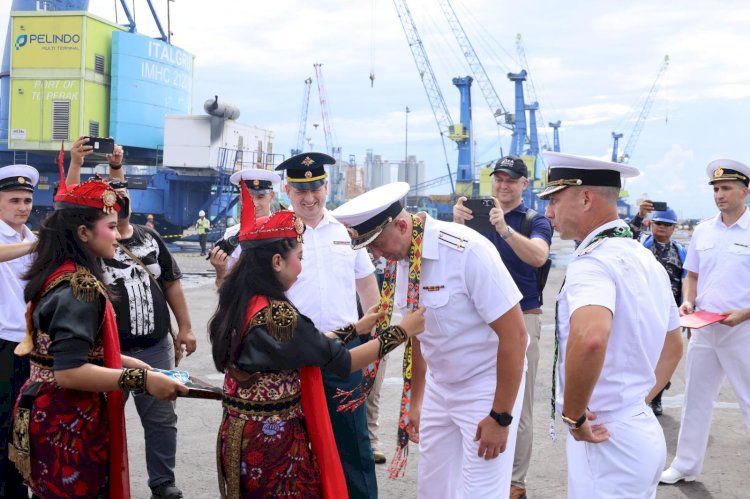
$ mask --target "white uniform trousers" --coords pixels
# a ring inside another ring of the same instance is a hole
[[[417,494],[419,499],[466,499],[507,498],[509,494],[517,428],[523,401],[525,373],[521,381],[512,413],[513,418],[505,451],[496,459],[488,460],[478,456],[478,443],[475,439],[478,424],[491,411],[496,385],[496,371],[491,371],[458,383],[437,383],[427,374],[425,393],[421,412]]]
[[[568,499],[644,499],[655,498],[659,480],[666,458],[666,443],[662,429],[650,408],[644,404],[610,415],[597,415],[596,424],[604,424],[611,436],[607,441],[600,443],[577,442],[572,435],[568,435],[566,446],[568,473]]]
[[[693,330],[688,346],[686,361],[686,385],[676,455],[671,466],[686,475],[698,475],[702,470],[709,435],[714,404],[726,375],[735,394],[747,427],[750,432],[750,363],[747,358],[750,354],[750,324],[746,323],[732,328],[719,325],[707,326],[699,330]]]

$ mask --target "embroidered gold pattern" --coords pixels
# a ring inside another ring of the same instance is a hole
[[[377,337],[380,344],[378,357],[381,358],[407,340],[408,336],[405,330],[399,326],[391,326]]]
[[[314,163],[316,162],[313,160],[308,156],[306,156],[304,160],[301,162],[304,166],[308,167]]]
[[[31,470],[30,457],[30,449],[29,430],[31,410],[26,408],[18,408],[14,419],[13,420],[11,442],[8,448],[8,456],[24,479],[29,480]]]
[[[99,293],[104,294],[104,290],[101,284],[97,279],[87,268],[80,266],[76,266],[76,272],[70,276],[70,283],[74,297],[80,301],[89,302],[94,301]]]
[[[271,306],[266,308],[266,319],[270,334],[279,341],[284,342],[289,341],[293,336],[297,323],[297,313],[293,306],[287,302],[283,301],[271,301]]]

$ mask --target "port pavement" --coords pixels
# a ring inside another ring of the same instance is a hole
[[[572,250],[572,243],[556,239],[552,242],[555,264],[551,272],[545,293],[542,337],[540,343],[541,354],[535,397],[534,424],[534,446],[527,487],[529,498],[562,498],[566,497],[567,467],[564,447],[565,427],[557,418],[558,442],[552,442],[548,436],[552,362],[554,342],[554,298],[563,281],[565,265]],[[660,486],[656,497],[665,499],[750,498],[750,437],[732,391],[726,382],[721,391],[714,414],[704,470],[696,482],[674,486]],[[215,451],[217,431],[221,415],[220,402],[192,399],[181,399],[177,401],[178,423],[178,436],[176,480],[186,499],[218,498]],[[185,251],[175,255],[183,271],[187,273],[184,284],[194,331],[198,341],[198,351],[182,363],[180,367],[219,385],[222,379],[213,366],[206,331],[206,325],[216,306],[216,296],[210,264],[196,253]],[[381,397],[380,441],[382,449],[390,460],[395,448],[399,403],[401,391],[401,359],[402,348],[391,352]],[[132,403],[128,403],[126,412],[133,498],[146,499],[150,497],[145,468],[142,429]],[[674,455],[679,426],[684,380],[684,367],[682,362],[672,380],[672,388],[663,395],[664,415],[659,418],[666,436],[668,451],[667,465]],[[397,480],[388,480],[387,465],[376,465],[380,498],[416,498],[416,467],[419,457],[417,446],[412,444],[405,476]]]

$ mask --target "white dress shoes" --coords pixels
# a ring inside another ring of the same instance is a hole
[[[660,482],[664,484],[674,484],[680,481],[691,482],[696,480],[696,475],[686,475],[672,467],[670,467],[661,473]]]

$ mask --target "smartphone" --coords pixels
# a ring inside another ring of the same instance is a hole
[[[652,206],[653,204],[654,211],[666,211],[667,209],[667,202],[652,201]]]
[[[490,198],[475,198],[471,199],[467,199],[463,205],[472,211],[473,219],[466,221],[466,225],[481,233],[485,234],[495,232],[495,227],[489,222],[489,213],[492,208],[494,208],[494,201]]]
[[[113,153],[115,144],[113,138],[91,137],[86,137],[89,145],[93,146],[93,152],[103,154],[109,154]]]

